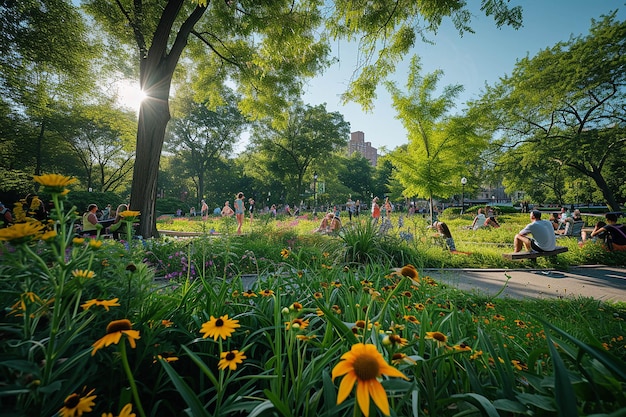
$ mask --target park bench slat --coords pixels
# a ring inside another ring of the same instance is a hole
[[[531,252],[523,251],[525,252],[504,253],[502,256],[506,259],[510,260],[533,259],[540,257],[554,256],[558,254],[563,253],[568,251],[568,247],[557,246],[554,251],[541,252],[537,252],[533,251]]]

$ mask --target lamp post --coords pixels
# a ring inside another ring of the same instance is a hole
[[[462,177],[461,179],[462,189],[461,210],[461,214],[465,213],[464,212],[464,189],[467,182],[467,178],[466,177]]]
[[[314,172],[313,177],[313,182],[314,202],[313,213],[315,216],[316,211],[317,201],[317,184],[318,176],[317,172]]]

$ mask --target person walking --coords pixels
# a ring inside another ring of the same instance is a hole
[[[373,221],[373,225],[376,226],[380,217],[381,213],[380,206],[378,205],[378,201],[379,201],[378,197],[374,197],[372,201],[371,214]]]
[[[243,192],[239,192],[235,201],[234,202],[234,208],[238,226],[237,233],[239,236],[242,232],[242,225],[245,211],[244,196]]]
[[[350,197],[346,203],[346,209],[348,213],[349,219],[351,222],[355,209],[355,203]]]

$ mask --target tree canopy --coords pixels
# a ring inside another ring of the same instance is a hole
[[[458,191],[458,185],[461,177],[468,174],[463,168],[465,162],[477,155],[487,143],[474,133],[467,120],[451,117],[448,113],[454,105],[454,100],[462,90],[462,86],[456,85],[446,86],[438,97],[434,96],[437,89],[437,84],[443,74],[441,70],[422,76],[420,60],[415,56],[411,62],[405,94],[393,83],[387,83],[393,99],[393,105],[408,132],[409,143],[406,149],[397,149],[389,155],[396,167],[395,176],[404,187],[404,196],[408,198],[416,196],[426,197],[430,201],[431,223],[433,210],[432,203],[434,197],[448,197]]]
[[[361,40],[362,57],[373,65],[364,66],[351,95],[364,103],[371,97],[379,80],[386,76],[394,65],[413,45],[417,35],[435,31],[443,19],[450,16],[460,31],[468,30],[469,12],[465,2],[432,0],[417,2],[406,0],[393,3],[336,1],[330,7],[322,0],[282,0],[267,2],[248,0],[214,2],[183,0],[170,0],[165,3],[153,0],[119,0],[114,3],[104,0],[84,0],[85,7],[115,40],[136,49],[140,84],[147,97],[140,109],[137,136],[137,152],[130,203],[132,208],[142,212],[139,232],[144,236],[156,235],[154,202],[157,192],[158,171],[166,127],[170,118],[169,97],[175,71],[186,49],[194,70],[196,84],[202,87],[199,101],[219,104],[217,99],[206,100],[217,93],[216,85],[233,82],[243,97],[239,107],[254,117],[280,114],[280,109],[299,96],[303,80],[317,74],[329,64],[329,40],[344,37]],[[509,8],[506,0],[481,0],[481,6],[485,14],[494,16],[497,25],[509,24],[520,25],[520,7]]]
[[[305,175],[312,179],[313,173],[312,168],[315,161],[327,158],[334,152],[345,149],[350,131],[349,125],[340,113],[334,112],[327,112],[325,105],[312,106],[308,105],[296,104],[289,111],[287,115],[282,118],[286,121],[277,123],[275,119],[264,119],[255,127],[251,140],[263,156],[260,160],[265,165],[268,172],[276,179],[289,186],[288,201],[300,201],[304,193],[304,183]]]
[[[539,163],[526,173],[537,178],[549,172],[556,176],[554,165],[570,168],[572,181],[579,177],[591,179],[602,193],[610,209],[619,210],[617,193],[625,180],[615,177],[610,167],[626,158],[626,117],[624,111],[626,72],[626,22],[616,22],[614,13],[597,21],[593,21],[589,35],[576,37],[541,51],[534,57],[527,57],[517,62],[512,74],[487,89],[482,98],[470,104],[470,114],[494,132],[500,144],[507,149],[529,144],[502,159],[501,167],[505,173],[513,166],[527,164],[531,160]],[[526,157],[527,152],[535,155],[530,158]]]

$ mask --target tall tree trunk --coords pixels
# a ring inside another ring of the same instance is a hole
[[[141,103],[138,125],[136,155],[131,192],[130,208],[141,212],[139,228],[139,234],[145,237],[158,237],[156,226],[155,206],[159,165],[166,127],[170,119],[169,104],[169,96],[172,78],[181,55],[187,43],[188,38],[194,26],[205,12],[206,6],[198,5],[185,20],[177,31],[171,30],[185,0],[168,0],[165,5],[158,25],[152,37],[152,45],[146,50],[143,35],[137,30],[135,34],[140,52],[140,84],[147,98]],[[167,53],[170,36],[176,38]]]
[[[616,199],[614,194],[601,173],[595,170],[590,172],[590,176],[594,181],[598,187],[606,201],[608,207],[610,211],[619,211],[620,207]]]
[[[140,211],[141,213],[138,233],[144,237],[157,237],[155,204],[157,192],[159,165],[164,139],[166,127],[170,119],[168,98],[172,75],[161,69],[161,77],[155,77],[148,83],[144,83],[144,90],[147,94],[147,98],[141,104],[138,123],[136,157],[131,192],[130,209]],[[160,81],[155,82],[155,78]]]

